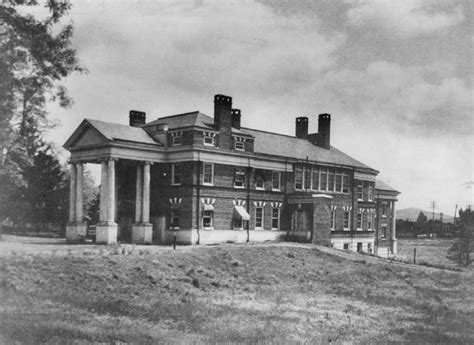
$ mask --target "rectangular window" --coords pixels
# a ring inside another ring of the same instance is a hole
[[[358,213],[357,216],[357,230],[362,230],[362,213]]]
[[[328,174],[328,186],[327,190],[330,191],[334,191],[334,184],[335,176],[333,171],[329,171]]]
[[[245,151],[245,147],[244,142],[240,141],[235,141],[235,149],[241,151]]]
[[[264,189],[264,180],[263,171],[259,170],[256,170],[255,173],[255,188],[258,189]]]
[[[275,190],[280,190],[280,172],[274,172],[276,171],[272,172],[272,189]]]
[[[374,183],[369,183],[368,190],[368,199],[369,201],[373,201],[374,197]]]
[[[325,191],[327,190],[327,170],[323,169],[321,170],[320,179],[320,190]]]
[[[177,210],[171,210],[170,219],[170,229],[178,229],[180,228],[179,221],[179,211]]]
[[[243,172],[235,172],[235,176],[234,187],[237,188],[244,188],[245,186],[245,173]]]
[[[373,229],[373,214],[371,213],[370,212],[367,216],[367,229],[370,231],[374,230]]]
[[[311,168],[305,166],[304,169],[304,186],[305,190],[309,190],[311,187]]]
[[[255,210],[255,228],[258,229],[262,229],[263,227],[263,208],[261,207],[257,207]]]
[[[381,227],[381,236],[382,238],[386,238],[387,236],[387,224],[382,224]]]
[[[357,185],[357,196],[358,200],[363,200],[363,182],[361,181],[359,181]]]
[[[204,136],[204,145],[209,146],[215,146],[215,140],[214,136],[206,134]]]
[[[363,221],[362,225],[362,229],[367,230],[368,228],[368,213],[366,212],[364,212],[362,216],[362,221]]]
[[[359,253],[363,251],[363,243],[361,242],[357,242],[357,252],[359,252]]]
[[[331,212],[331,230],[333,230],[334,232],[335,228],[335,222],[336,212],[337,211],[333,210]]]
[[[388,213],[387,210],[388,212],[388,206],[385,202],[382,206],[382,216],[386,217]]]
[[[343,182],[342,191],[344,193],[349,193],[349,176],[347,174],[343,174],[342,177]]]
[[[208,185],[213,185],[213,175],[214,173],[213,168],[213,164],[211,163],[203,163],[203,184]]]
[[[278,208],[272,208],[272,230],[278,230],[280,226],[280,209]]]
[[[213,211],[211,210],[204,210],[203,213],[203,228],[207,228],[208,229],[213,227]]]
[[[372,253],[372,243],[368,243],[367,245],[367,249],[368,253]]]
[[[243,227],[242,223],[243,225],[242,217],[238,216],[239,217],[234,217],[234,229],[242,229]]]
[[[180,185],[181,183],[181,171],[182,169],[181,164],[172,164],[172,185]]]
[[[349,248],[349,243],[344,243],[343,245],[343,249],[346,250],[350,249]]]
[[[338,192],[342,192],[342,175],[339,173],[338,172],[335,176],[335,191]]]
[[[300,167],[295,167],[295,189],[300,190],[304,189],[303,188],[303,169]]]
[[[364,181],[363,188],[363,200],[366,201],[370,199],[368,197],[369,193],[369,183],[368,181]]]
[[[320,172],[319,168],[314,168],[312,172],[312,190],[319,190],[319,176]]]
[[[172,133],[172,146],[178,146],[182,145],[182,133]]]
[[[345,211],[344,213],[343,226],[344,230],[349,230],[350,228],[350,213],[349,211]]]

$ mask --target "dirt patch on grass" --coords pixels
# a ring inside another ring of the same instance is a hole
[[[358,343],[401,342],[431,343],[434,338],[447,343],[474,343],[473,327],[474,277],[466,273],[438,271],[423,271],[362,260],[356,262],[321,252],[310,246],[231,245],[211,247],[187,247],[174,251],[151,248],[144,252],[134,249],[94,249],[62,255],[19,255],[4,257],[0,264],[0,333],[6,343],[16,340],[24,343],[111,342],[155,343],[164,340],[174,343],[193,342],[231,342],[248,343],[263,342]]]

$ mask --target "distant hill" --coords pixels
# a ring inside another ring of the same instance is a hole
[[[396,210],[396,219],[406,220],[407,219],[411,221],[416,221],[418,216],[420,212],[422,212],[427,216],[428,220],[432,219],[432,211],[422,210],[418,208],[405,208],[407,209]],[[445,214],[443,214],[443,222],[453,222],[453,216]],[[435,212],[434,216],[435,220],[439,220],[440,218],[440,213]]]

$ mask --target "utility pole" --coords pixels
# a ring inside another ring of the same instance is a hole
[[[453,222],[454,226],[456,223],[456,219],[457,209],[458,205],[456,203],[455,208],[454,217]]]
[[[431,201],[432,215],[432,220],[434,223],[434,211],[436,207],[436,201]]]

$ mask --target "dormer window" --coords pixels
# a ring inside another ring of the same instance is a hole
[[[177,131],[179,132],[173,132],[171,133],[172,139],[172,146],[181,146],[182,144],[182,131]]]
[[[236,136],[234,136],[234,146],[235,150],[241,151],[245,151],[245,138]]]
[[[209,132],[205,132],[204,130],[203,135],[204,135],[203,144],[206,146],[215,146],[215,139],[216,133]]]

